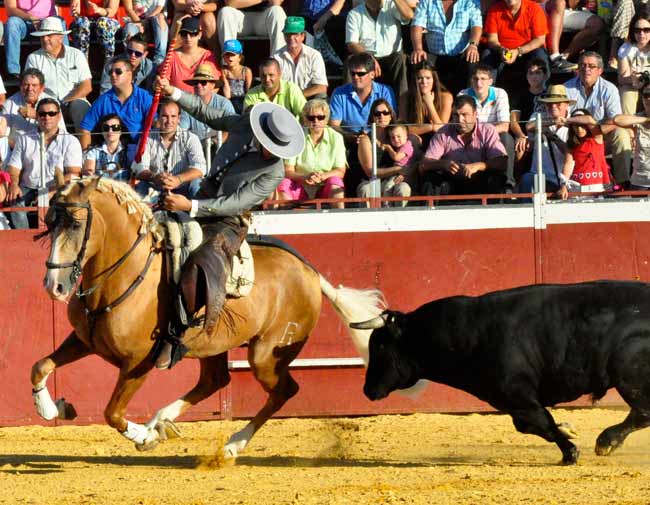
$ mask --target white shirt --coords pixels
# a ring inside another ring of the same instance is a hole
[[[489,123],[493,124],[503,122],[510,122],[510,108],[508,95],[504,89],[490,86],[487,98],[482,102],[479,101],[473,88],[467,88],[459,92],[459,95],[467,95],[472,97],[476,100],[478,117],[479,121],[483,123]]]
[[[147,169],[153,174],[168,172],[174,175],[178,175],[190,169],[198,169],[205,176],[207,166],[201,142],[196,134],[183,130],[179,127],[172,142],[168,149],[164,146],[159,132],[153,132],[147,140],[147,144],[140,163],[133,162],[131,169],[136,175]]]
[[[280,77],[284,80],[292,82],[299,86],[303,91],[307,88],[314,85],[323,85],[328,86],[325,63],[321,54],[316,50],[304,44],[298,59],[298,64],[295,63],[286,46],[283,47],[273,54],[273,58],[279,62],[282,73]]]
[[[15,138],[16,136],[28,133],[36,133],[38,129],[38,124],[36,119],[26,118],[19,113],[19,108],[26,105],[24,96],[20,91],[7,99],[3,105],[3,110],[2,115],[6,118],[8,126],[10,129],[9,133],[11,137]],[[67,132],[63,115],[60,115],[59,131],[65,133]],[[36,103],[45,97],[54,98],[44,92],[39,95]]]
[[[0,78],[0,94],[6,94],[6,89],[5,89],[3,81],[1,75]]]
[[[366,8],[365,3],[353,8],[348,14],[346,21],[346,43],[360,43],[366,51],[378,58],[384,57],[401,51],[402,47],[401,25],[405,25],[409,22],[402,17],[393,0],[385,0],[376,20],[371,17]]]
[[[33,189],[39,188],[41,180],[40,146],[38,134],[28,134],[17,137],[15,146],[9,159],[7,165],[21,170],[20,185]],[[45,177],[44,183],[48,184],[54,177],[55,168],[60,168],[64,173],[68,167],[82,168],[82,148],[76,137],[66,133],[59,133],[46,148],[44,173]]]
[[[92,78],[87,59],[83,52],[75,48],[68,46],[63,46],[63,57],[59,58],[52,58],[45,50],[40,49],[30,54],[26,60],[25,68],[36,68],[40,70],[45,77],[45,91],[60,101],[64,98],[81,82]]]

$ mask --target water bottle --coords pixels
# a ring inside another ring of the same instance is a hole
[[[606,23],[610,22],[613,14],[611,9],[613,8],[611,0],[597,0],[597,15],[603,19]]]

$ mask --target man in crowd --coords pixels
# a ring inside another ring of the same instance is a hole
[[[44,173],[45,179],[41,180],[40,136],[38,132],[24,135],[17,137],[15,145],[7,164],[7,170],[11,179],[6,200],[8,206],[24,207],[29,205],[37,198],[38,190],[42,183],[48,186],[53,182],[55,169],[58,168],[68,176],[81,174],[82,158],[82,151],[80,143],[74,136],[59,131],[59,125],[61,118],[61,110],[58,101],[52,98],[45,98],[38,102],[36,109],[38,120],[39,130],[44,133],[46,147]],[[29,228],[27,214],[23,212],[14,212],[9,216],[15,229]]]
[[[88,61],[84,53],[77,49],[63,44],[64,38],[70,31],[64,29],[61,19],[56,17],[48,17],[41,21],[39,30],[31,34],[40,37],[42,48],[30,54],[26,61],[25,68],[36,68],[41,71],[45,78],[45,87],[47,92],[61,103],[63,116],[67,121],[71,121],[77,130],[90,105],[86,98],[92,90],[91,81],[92,76],[89,68]]]
[[[507,155],[495,127],[480,121],[476,102],[471,96],[459,95],[454,100],[452,108],[452,123],[441,128],[433,137],[423,159],[420,163],[419,170],[424,180],[425,194],[442,195],[453,195],[491,193],[503,193],[506,188],[506,171]]]
[[[222,48],[225,40],[237,39],[241,36],[254,35],[267,36],[270,40],[270,54],[274,53],[284,45],[282,30],[285,24],[286,14],[282,6],[283,0],[224,0],[224,6],[218,10],[217,21],[217,30],[220,44]]]
[[[140,163],[133,163],[131,167],[136,179],[140,181],[136,187],[136,191],[143,196],[147,196],[152,188],[158,191],[168,191],[180,194],[190,199],[195,198],[199,190],[201,179],[206,174],[206,162],[200,140],[195,134],[184,130],[179,127],[180,115],[180,108],[178,104],[170,100],[166,100],[160,103],[158,110],[159,132],[152,133],[148,139],[144,153]]]
[[[116,56],[117,59],[128,59],[133,67],[133,80],[134,84],[150,92],[152,91],[153,81],[156,75],[157,66],[148,57],[148,47],[146,42],[141,34],[136,34],[127,41],[126,50],[124,53]],[[111,61],[103,69],[100,87],[100,95],[112,88],[110,73],[111,67]]]
[[[406,57],[402,50],[402,25],[406,25],[413,17],[413,9],[407,0],[367,0],[358,5],[348,13],[346,25],[346,42],[349,52],[353,55],[368,53],[374,57],[374,76],[377,80],[390,86],[398,93],[399,111],[405,118],[408,104],[408,87]]]
[[[327,80],[325,64],[322,56],[318,51],[304,44],[305,40],[305,18],[292,16],[287,18],[283,33],[287,44],[272,55],[277,60],[281,69],[281,78],[286,81],[295,83],[301,89],[306,99],[318,97],[323,98],[327,97],[328,80]]]
[[[112,88],[97,98],[80,124],[81,142],[83,148],[87,149],[91,143],[91,133],[96,127],[102,117],[108,114],[118,114],[126,130],[124,133],[130,133],[129,152],[128,160],[132,160],[140,134],[143,128],[143,123],[152,105],[153,98],[151,94],[133,83],[133,68],[129,59],[114,59],[111,65],[110,73]]]
[[[275,103],[284,107],[292,113],[297,118],[299,118],[306,100],[300,88],[295,83],[282,80],[280,66],[277,60],[272,58],[268,58],[261,63],[259,67],[259,76],[261,84],[250,89],[246,95],[244,101],[244,109],[261,102],[270,102]]]
[[[643,110],[635,115],[617,115],[614,119],[614,123],[619,127],[632,129],[635,134],[634,153],[632,163],[632,174],[630,178],[630,189],[647,191],[650,187],[650,85],[647,85],[642,88],[641,93],[643,101]]]

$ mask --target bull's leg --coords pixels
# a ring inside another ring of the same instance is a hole
[[[72,332],[52,354],[36,362],[33,366],[31,372],[31,379],[34,403],[38,414],[47,421],[56,418],[70,420],[76,418],[76,412],[73,406],[62,399],[53,402],[47,387],[47,378],[55,369],[88,356],[92,351]]]
[[[267,343],[261,344],[259,339],[249,349],[249,360],[255,377],[269,395],[267,401],[263,407],[249,423],[241,430],[233,435],[225,446],[224,451],[225,456],[234,458],[243,451],[254,435],[274,413],[278,411],[286,402],[298,392],[299,386],[289,373],[289,365],[295,358],[303,347],[305,340],[282,347],[275,347]]]
[[[626,418],[622,423],[609,427],[602,432],[597,439],[595,450],[596,454],[603,456],[608,455],[622,445],[626,437],[631,433],[640,429],[650,426],[650,411],[643,412],[632,409]]]
[[[159,410],[156,414],[145,426],[149,429],[155,429],[159,434],[161,440],[180,436],[180,432],[174,423],[176,419],[192,406],[209,397],[230,382],[227,360],[227,352],[214,356],[200,359],[201,370],[197,384],[184,396]],[[142,450],[152,449],[159,443],[157,439],[150,444],[144,444],[138,448]]]

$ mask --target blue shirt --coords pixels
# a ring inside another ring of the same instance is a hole
[[[319,19],[324,13],[335,2],[332,0],[304,0],[302,3],[301,15],[308,19],[315,21]],[[348,10],[346,5],[339,15],[345,16]]]
[[[130,97],[122,104],[117,97],[113,88],[97,98],[80,124],[80,128],[89,131],[93,131],[102,117],[108,114],[117,114],[120,118],[127,132],[131,132],[131,144],[136,142],[143,127],[143,123],[152,105],[153,99],[152,95],[148,92],[137,86],[133,86],[133,91]]]
[[[206,124],[200,121],[194,117],[189,115],[186,111],[182,111],[180,119],[180,127],[195,134],[202,140],[208,137],[211,133],[215,131]],[[225,116],[237,115],[230,100],[214,92],[211,99],[207,105],[211,108],[215,108],[224,111]]]
[[[452,56],[458,55],[466,49],[468,44],[471,28],[483,26],[482,16],[478,0],[458,0],[452,5],[453,12],[451,20],[448,25],[441,0],[419,0],[411,24],[413,26],[419,26],[427,30],[426,41],[428,52],[434,54]]]
[[[350,83],[337,87],[334,91],[330,99],[330,119],[335,120],[340,120],[342,126],[348,126],[352,127],[351,131],[368,130],[368,118],[371,106],[374,101],[380,98],[384,98],[397,114],[397,107],[395,93],[391,87],[381,83],[373,82],[371,94],[363,105],[356,92]]]
[[[622,113],[619,91],[617,87],[612,83],[600,77],[597,79],[591,94],[588,98],[585,93],[584,88],[578,76],[577,76],[564,83],[567,90],[567,96],[572,100],[576,100],[576,104],[570,105],[570,112],[576,109],[582,108],[587,109],[596,121],[601,121],[605,119],[611,119],[615,116]]]

